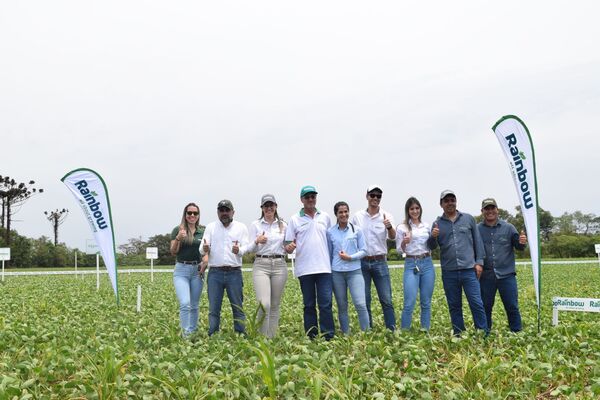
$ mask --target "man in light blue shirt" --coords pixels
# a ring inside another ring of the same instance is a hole
[[[341,331],[345,334],[349,334],[348,301],[348,290],[349,290],[357,313],[361,330],[365,331],[369,329],[369,317],[366,305],[365,283],[362,272],[360,259],[367,254],[367,248],[362,230],[358,227],[349,222],[349,205],[344,202],[337,202],[334,207],[334,212],[337,218],[337,224],[328,229],[327,236],[331,263],[334,295],[338,306],[338,317]]]

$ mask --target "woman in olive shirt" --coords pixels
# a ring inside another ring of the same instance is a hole
[[[173,280],[180,310],[180,323],[183,337],[187,337],[197,330],[199,301],[203,285],[203,280],[199,272],[201,265],[201,259],[199,248],[204,231],[204,226],[199,225],[200,212],[198,206],[194,203],[189,203],[184,209],[180,225],[174,228],[171,234],[170,253],[176,257],[176,263],[174,271]]]

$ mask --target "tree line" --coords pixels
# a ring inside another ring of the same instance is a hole
[[[565,258],[596,257],[594,244],[600,243],[600,217],[593,214],[585,214],[579,211],[571,213],[566,212],[557,217],[553,217],[550,212],[540,209],[539,214],[542,258]],[[10,236],[11,240],[8,246],[5,240],[7,236],[6,228],[0,227],[0,247],[4,247],[11,247],[11,265],[15,267],[74,267],[75,251],[78,255],[78,267],[95,267],[95,255],[86,255],[80,250],[68,247],[63,243],[54,244],[51,238],[44,236],[34,239],[19,235],[15,230],[11,230]],[[146,255],[146,247],[158,247],[159,259],[154,261],[155,265],[173,265],[176,259],[169,254],[170,233],[155,235],[145,240],[140,237],[131,239],[117,247],[117,263],[119,267],[149,265]],[[514,214],[504,209],[499,209],[500,218],[504,219],[513,224],[519,231],[524,230],[524,220],[519,206]],[[388,256],[392,260],[400,260],[401,256],[397,252],[393,242],[389,242]],[[517,258],[529,258],[529,251],[527,247],[523,252],[517,252]],[[253,262],[253,254],[244,255],[244,263]],[[433,257],[438,259],[438,253],[434,250]],[[482,218],[479,214],[476,219],[479,223]]]

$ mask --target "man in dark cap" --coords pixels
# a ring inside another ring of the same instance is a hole
[[[226,290],[231,305],[234,322],[234,330],[239,333],[245,334],[245,315],[242,307],[243,303],[243,282],[241,269],[242,263],[242,255],[247,251],[249,240],[248,230],[245,224],[233,220],[234,210],[232,202],[228,200],[222,200],[218,203],[217,210],[219,221],[212,222],[207,225],[203,238],[201,252],[208,255],[208,263],[209,269],[207,281],[208,287],[209,311],[209,336],[218,331],[220,327],[220,318],[223,295]]]

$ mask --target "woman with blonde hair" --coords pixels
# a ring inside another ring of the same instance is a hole
[[[176,261],[173,278],[174,286],[179,303],[180,315],[180,323],[183,338],[187,337],[197,330],[199,301],[203,286],[203,279],[200,273],[201,266],[201,257],[199,249],[205,227],[199,224],[200,214],[199,207],[194,203],[189,203],[184,207],[181,222],[178,226],[174,228],[171,234],[170,251],[172,255],[176,256]]]

